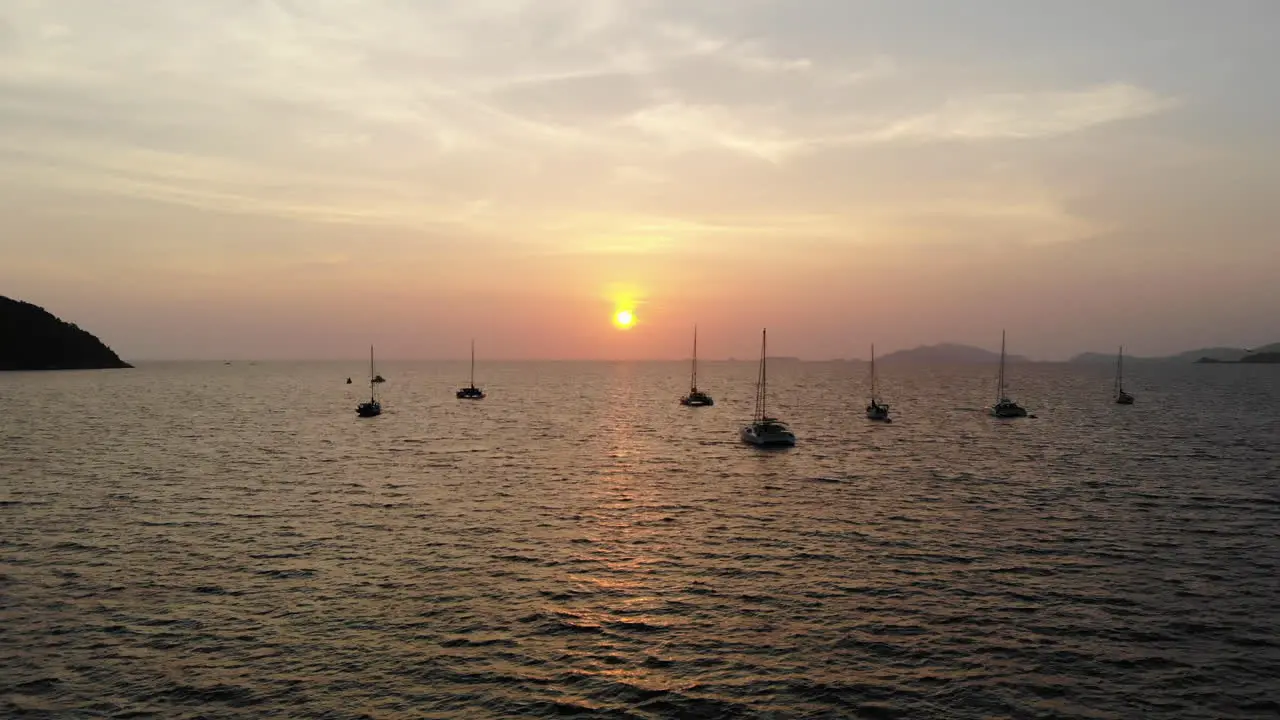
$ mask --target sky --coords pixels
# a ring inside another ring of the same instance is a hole
[[[703,357],[755,357],[761,327],[770,327],[770,353],[817,359],[858,356],[949,340],[996,349],[1006,328],[1011,352],[1047,360],[1124,344],[1135,355],[1156,355],[1213,345],[1251,346],[1280,340],[1280,44],[1280,4],[1269,0],[883,0],[118,0],[8,0],[0,6],[0,293],[35,303],[95,333],[127,359],[359,358],[372,342],[386,358],[460,358],[474,336],[480,356],[496,359],[686,358],[695,322]],[[610,322],[619,309],[635,313],[628,330]]]

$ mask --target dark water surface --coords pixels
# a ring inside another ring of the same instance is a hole
[[[993,389],[992,368],[883,368],[882,383],[899,420],[888,427],[861,417],[864,365],[774,363],[776,414],[792,422],[801,442],[792,452],[762,452],[738,444],[735,430],[750,414],[755,364],[704,364],[705,383],[721,404],[703,411],[677,406],[688,368],[678,363],[480,365],[489,400],[455,401],[466,364],[384,364],[386,414],[371,421],[354,417],[363,368],[358,364],[159,364],[128,371],[0,375],[0,715],[67,717],[499,717],[592,714],[609,717],[1124,718],[1277,717],[1280,706],[1280,371],[1264,366],[1132,368],[1135,407],[1111,405],[1109,368],[1015,367],[1012,390],[1040,419],[1001,423],[980,414]]]

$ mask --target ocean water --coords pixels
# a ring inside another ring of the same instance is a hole
[[[368,421],[354,417],[365,366],[353,364],[146,364],[128,372],[0,373],[0,715],[40,717],[293,717],[362,718],[594,716],[628,718],[1242,718],[1280,715],[1280,373],[1267,366],[1132,367],[1133,407],[1110,404],[1110,369],[1043,365],[1011,367],[1012,394],[1040,417],[1021,421],[994,421],[980,412],[994,391],[992,367],[882,368],[881,384],[898,420],[888,427],[864,421],[865,365],[779,362],[771,365],[772,412],[791,422],[800,440],[795,450],[766,452],[740,445],[736,430],[752,411],[754,363],[703,363],[703,384],[719,401],[709,410],[679,407],[688,367],[678,363],[480,363],[477,376],[491,396],[480,403],[454,400],[466,363],[383,363],[385,415]]]

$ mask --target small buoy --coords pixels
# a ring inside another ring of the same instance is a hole
[[[352,384],[352,380],[349,376],[346,381],[346,384]]]

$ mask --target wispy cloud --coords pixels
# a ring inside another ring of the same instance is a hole
[[[1050,139],[1122,121],[1150,116],[1176,107],[1179,101],[1132,85],[1116,83],[1069,91],[989,94],[949,101],[934,109],[893,118],[874,119],[862,114],[837,115],[799,114],[776,104],[753,106],[702,105],[672,102],[655,104],[637,111],[622,121],[673,151],[683,152],[705,148],[731,151],[777,164],[800,154],[831,150],[835,148],[914,143]]]
[[[1149,90],[1124,83],[1112,83],[1071,91],[991,94],[949,101],[939,109],[888,123],[882,128],[858,137],[861,141],[918,141],[1026,139],[1060,136],[1115,122],[1149,116],[1174,107],[1178,103],[1175,99],[1161,96]]]
[[[781,162],[805,143],[805,139],[791,134],[783,129],[771,127],[745,116],[750,112],[744,108],[736,112],[730,108],[669,103],[646,108],[625,119],[622,124],[638,129],[642,135],[659,140],[666,148],[679,152],[694,150],[707,147],[729,150],[773,162]]]
[[[0,121],[9,131],[0,149],[0,172],[41,183],[241,213],[272,214],[295,219],[418,226],[429,221],[488,231],[515,225],[533,231],[585,201],[607,205],[623,218],[639,200],[605,193],[623,186],[642,194],[646,212],[688,204],[682,178],[735,175],[726,181],[693,190],[714,207],[739,184],[767,179],[808,158],[902,145],[1046,139],[1162,112],[1175,101],[1136,85],[1113,82],[1079,88],[993,94],[952,87],[950,100],[930,106],[920,78],[899,75],[910,62],[883,48],[833,55],[771,31],[763,2],[726,6],[718,24],[675,0],[443,0],[428,6],[410,1],[210,4],[140,1],[121,9],[70,0],[60,3],[17,3],[0,10]],[[835,178],[819,173],[790,179],[821,193]],[[797,213],[823,215],[838,208],[805,207]],[[776,208],[758,208],[759,218],[778,215]],[[691,216],[696,232],[712,232]]]

